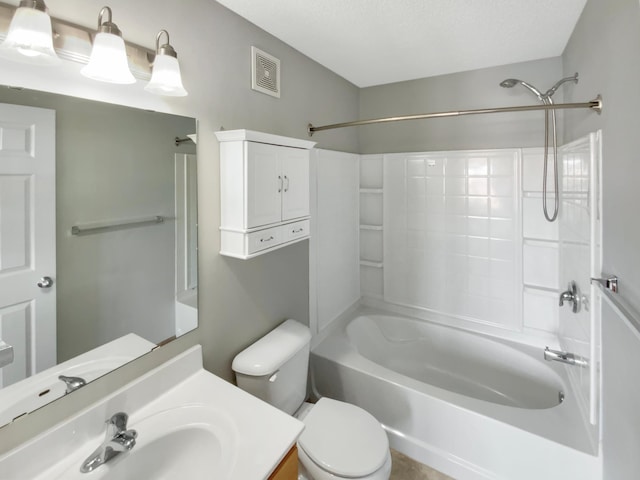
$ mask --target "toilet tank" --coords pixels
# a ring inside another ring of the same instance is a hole
[[[232,367],[236,376],[237,385],[244,390],[289,414],[293,414],[304,401],[306,397],[307,377],[311,334],[308,328],[297,321],[289,319],[237,355],[233,360]]]

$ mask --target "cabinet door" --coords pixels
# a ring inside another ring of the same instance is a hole
[[[281,222],[281,193],[284,183],[279,156],[280,147],[260,143],[246,142],[247,152],[246,193],[247,197],[246,202],[247,208],[246,229]]]
[[[281,153],[283,181],[282,212],[282,221],[308,216],[309,214],[309,154],[308,150],[293,148],[283,148]]]

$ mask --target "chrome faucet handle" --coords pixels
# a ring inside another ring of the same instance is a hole
[[[573,313],[579,313],[581,304],[581,299],[580,292],[575,281],[571,281],[568,286],[568,289],[560,294],[559,301],[559,306],[563,306],[565,301],[572,303],[572,309]]]
[[[106,421],[107,427],[107,437],[112,431],[112,437],[119,433],[123,432],[127,430],[128,415],[123,412],[118,412],[113,415]]]
[[[569,301],[573,302],[574,296],[570,291],[565,291],[560,294],[559,301],[559,306],[563,306],[564,305],[564,301]]]
[[[105,434],[105,443],[115,443],[117,447],[113,450],[121,451],[130,450],[135,444],[135,439],[137,436],[137,432],[131,429],[127,429],[128,415],[123,412],[119,412],[113,415],[112,415],[110,419],[106,421],[107,427]],[[123,448],[122,450],[118,450],[119,445],[129,448]]]
[[[131,450],[136,444],[137,432],[136,430],[130,429],[118,433],[108,442],[107,447],[110,448],[116,452],[123,452]]]

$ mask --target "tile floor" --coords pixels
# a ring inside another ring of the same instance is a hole
[[[435,470],[412,459],[395,450],[391,449],[392,459],[392,470],[390,480],[455,480],[455,479]]]

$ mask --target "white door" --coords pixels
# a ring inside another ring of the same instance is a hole
[[[56,364],[56,284],[49,285],[45,277],[55,280],[55,110],[0,104],[0,339],[14,348],[14,361],[0,370],[0,387],[8,385]]]
[[[246,225],[248,229],[279,222],[281,221],[281,194],[284,182],[282,177],[279,152],[283,147],[259,143],[247,142],[247,161],[247,181],[247,218]]]
[[[309,170],[309,151],[295,148],[282,148],[281,153],[283,184],[282,209],[282,221],[309,216],[309,183],[310,179]]]

